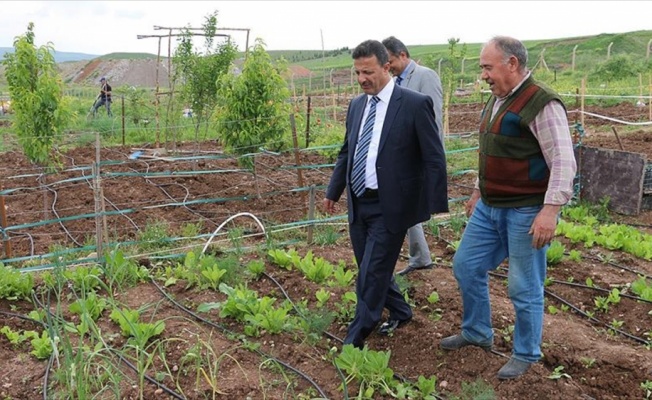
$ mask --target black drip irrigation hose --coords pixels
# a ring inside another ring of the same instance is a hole
[[[185,307],[176,301],[153,279],[150,280],[154,285],[165,298],[178,308],[201,322],[218,329],[227,334],[236,336],[235,332],[229,330],[223,326],[206,319],[193,312],[193,311]],[[254,349],[258,354],[271,360],[276,363],[277,363],[288,369],[307,381],[317,390],[324,399],[328,399],[328,397],[319,385],[311,378],[296,368],[260,350]]]
[[[184,397],[148,375],[144,373],[144,378],[149,382],[154,384],[169,395],[179,400],[186,400]],[[35,305],[37,305],[47,313],[52,319],[56,318],[64,322],[63,318],[52,314],[49,309],[44,306],[33,292],[32,297]],[[49,371],[53,363],[53,359],[55,356],[55,352],[53,352],[46,371],[44,375],[44,388],[43,388],[45,399],[47,398],[46,394],[47,392]],[[138,369],[127,360],[123,358],[121,354],[117,354],[120,360],[126,364],[130,369],[136,373],[138,373]],[[107,348],[112,354],[116,355],[116,351],[112,348],[108,347]],[[46,324],[41,322],[42,325],[46,328],[50,328]],[[50,292],[48,290],[48,298]]]
[[[612,290],[608,289],[572,282],[562,281],[551,279],[548,280],[554,284],[558,284],[570,286],[593,290],[605,293],[610,293]],[[638,296],[631,295],[623,293],[618,294],[622,297],[638,301],[647,303],[652,304],[652,301],[642,298]],[[506,269],[502,267],[499,267],[499,270],[506,271]]]
[[[54,352],[50,355],[46,369],[44,373],[43,382],[43,400],[48,400],[49,396],[48,395],[48,388],[49,374],[55,359],[55,352]]]
[[[47,327],[45,326],[47,325],[40,321],[31,318],[27,316],[15,313],[0,310],[0,314],[6,315],[7,316],[14,317],[25,320],[26,321],[34,323],[43,327]]]
[[[593,290],[602,292],[610,294],[611,290],[603,288],[585,285],[585,284],[555,280],[554,279],[549,281],[553,282],[551,283],[559,284]],[[652,304],[651,300],[644,299],[638,296],[631,295],[623,293],[618,294],[622,297],[631,299],[633,300],[647,303]]]
[[[48,186],[46,186],[46,190],[50,191],[53,195],[54,198],[52,202],[51,208],[53,213],[59,221],[59,224],[66,234],[76,245],[81,247],[82,245],[81,243],[77,241],[75,237],[70,233],[61,220],[61,219],[56,209],[56,205],[58,197],[58,192],[54,189]]]
[[[623,266],[612,261],[607,261],[606,264],[610,265],[617,268],[633,273],[639,276],[641,276],[647,279],[652,279],[652,277],[639,271],[637,271],[628,267]],[[600,261],[604,263],[604,260],[598,257],[588,255],[584,256],[584,254],[582,257],[593,260]]]
[[[561,297],[555,294],[544,288],[544,293],[549,296],[566,305],[572,309],[576,312],[593,322],[603,326],[628,338],[645,345],[650,344],[647,340],[630,334],[626,332],[616,328],[589,315],[580,309]],[[502,274],[494,272],[489,272],[489,275],[498,277],[503,278],[507,278],[507,275]]]

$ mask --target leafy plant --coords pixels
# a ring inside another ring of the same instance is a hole
[[[392,389],[395,384],[392,370],[389,366],[389,361],[391,352],[378,352],[370,350],[365,346],[362,350],[350,345],[343,345],[341,354],[335,358],[335,365],[346,373],[345,382],[348,384],[356,380],[359,384],[359,391],[358,398],[372,399],[377,389],[382,395],[396,396]]]
[[[355,292],[347,291],[349,292],[344,293],[339,303],[335,303],[335,307],[337,311],[337,317],[339,321],[348,321],[352,318],[354,314],[357,301],[357,297]]]
[[[24,152],[29,160],[40,165],[50,167],[56,163],[52,151],[56,140],[63,132],[67,115],[65,104],[63,100],[63,86],[54,59],[54,47],[50,44],[36,48],[35,43],[34,24],[30,21],[26,33],[14,39],[14,52],[5,54],[5,58],[2,62],[5,67],[5,73],[14,112],[14,128]]]
[[[218,290],[219,285],[221,281],[222,276],[226,273],[226,270],[220,269],[218,265],[216,264],[206,268],[201,271],[202,281],[206,283],[204,284],[214,290]]]
[[[291,270],[292,266],[298,264],[300,257],[298,253],[295,249],[291,249],[287,251],[287,252],[281,249],[270,249],[268,252],[269,257],[271,258],[272,262],[281,267],[288,270]]]
[[[352,270],[346,268],[346,265],[341,259],[336,267],[333,272],[332,278],[329,282],[329,286],[346,287],[350,287],[355,277],[355,272]]]
[[[53,339],[57,338],[51,338],[47,330],[44,330],[40,337],[34,332],[34,337],[30,341],[33,349],[30,353],[35,356],[38,360],[48,359],[54,350],[53,343]]]
[[[569,260],[570,260],[574,262],[581,262],[582,258],[581,252],[577,250],[570,250],[569,255]]]
[[[94,292],[90,292],[83,298],[78,299],[69,305],[69,311],[74,314],[80,315],[81,319],[80,323],[77,328],[77,329],[80,334],[86,334],[89,330],[89,321],[86,319],[89,318],[93,321],[97,321],[107,306],[107,302],[105,298],[99,297]]]
[[[24,299],[29,299],[34,286],[33,278],[31,274],[23,274],[19,271],[7,266],[0,262],[0,298],[11,300]]]
[[[640,277],[632,283],[631,286],[632,291],[643,299],[648,301],[652,301],[652,284],[648,284],[647,280],[643,277]]]
[[[581,357],[579,361],[583,364],[584,368],[588,369],[594,366],[594,365],[596,361],[594,358],[585,357]]]
[[[646,382],[641,382],[640,387],[644,390],[645,394],[645,399],[647,400],[652,398],[652,381],[648,380],[644,381]]]
[[[552,240],[548,248],[546,253],[547,259],[547,263],[550,265],[554,265],[562,261],[564,256],[565,250],[564,245],[560,242],[556,240]]]
[[[436,291],[432,291],[434,292],[431,292],[427,299],[428,303],[433,304],[434,304],[438,303],[440,299],[439,295]]]
[[[122,289],[125,287],[131,287],[145,280],[149,277],[149,273],[147,269],[140,266],[132,259],[126,258],[122,250],[116,249],[107,253],[105,257],[106,261],[104,265],[104,274],[108,282],[110,288],[117,286],[118,289]]]
[[[317,283],[324,283],[333,273],[333,265],[321,257],[314,258],[312,251],[309,251],[304,258],[300,260],[298,267],[310,281]]]
[[[111,320],[115,322],[120,326],[123,336],[131,338],[128,340],[134,343],[137,349],[145,349],[147,342],[153,337],[160,335],[165,330],[165,323],[162,321],[157,321],[153,323],[144,323],[139,321],[140,315],[137,310],[121,309],[115,308],[110,315]]]
[[[236,55],[236,47],[230,40],[220,43],[216,42],[217,26],[217,10],[206,16],[202,26],[204,41],[204,46],[201,52],[196,51],[196,46],[193,40],[194,34],[188,29],[184,29],[178,45],[172,60],[175,67],[175,74],[174,79],[181,94],[182,101],[192,109],[195,126],[195,141],[199,139],[200,128],[204,127],[208,133],[209,124],[205,123],[211,120],[220,95],[218,88],[219,78],[227,75]]]
[[[289,303],[279,308],[264,308],[252,315],[245,315],[245,321],[252,325],[245,327],[245,332],[247,332],[247,328],[249,328],[253,331],[257,332],[256,328],[260,328],[271,334],[276,334],[285,330],[289,330],[293,327],[293,323],[288,314],[292,307]]]
[[[331,293],[323,288],[319,288],[315,294],[315,295],[317,299],[317,305],[319,308],[323,308],[331,297]]]
[[[285,132],[289,132],[289,116],[292,110],[289,102],[290,94],[286,83],[282,77],[287,68],[283,62],[273,65],[269,54],[265,51],[264,43],[261,39],[257,39],[253,49],[249,51],[239,76],[214,74],[213,78],[218,77],[218,88],[216,95],[221,100],[216,118],[218,133],[228,151],[238,155],[257,152],[261,145],[275,151],[281,149],[283,145],[281,140]],[[253,166],[253,163],[242,159],[241,161]]]
[[[264,261],[260,260],[251,260],[247,265],[247,270],[253,274],[255,278],[259,278],[265,271],[265,265]]]
[[[7,339],[9,340],[12,345],[17,346],[19,345],[27,339],[27,337],[19,331],[14,331],[8,326],[4,326],[0,329],[0,333],[4,334]]]
[[[563,378],[571,379],[571,376],[568,374],[563,372],[564,368],[563,366],[557,366],[553,371],[548,377],[549,379],[556,380]]]
[[[73,288],[84,293],[96,290],[102,285],[102,280],[103,272],[99,266],[86,267],[82,266],[78,266],[71,269],[67,269],[63,272],[63,276],[72,282]]]

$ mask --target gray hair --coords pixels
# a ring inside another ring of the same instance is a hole
[[[523,70],[526,68],[528,59],[528,52],[522,42],[514,38],[505,36],[495,36],[486,44],[494,44],[503,54],[503,61],[506,62],[512,55],[518,60],[519,66],[519,70]]]

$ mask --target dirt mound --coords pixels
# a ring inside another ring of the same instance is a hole
[[[169,85],[168,72],[169,69],[167,59],[162,59],[158,64],[158,72],[157,69],[157,63],[155,59],[125,59],[109,60],[95,59],[91,61],[85,61],[62,63],[58,64],[64,82],[82,85],[96,85],[101,77],[106,77],[112,86],[117,87],[125,85],[143,87],[157,87],[157,79],[159,87],[166,87]]]

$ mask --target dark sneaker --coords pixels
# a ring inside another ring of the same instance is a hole
[[[380,335],[384,335],[386,336],[391,334],[397,329],[407,323],[411,321],[411,317],[405,320],[389,319],[385,322],[379,327],[378,332]]]
[[[440,343],[440,347],[445,350],[456,350],[466,346],[476,346],[481,348],[487,351],[492,349],[492,344],[485,345],[477,344],[469,341],[464,338],[460,333],[456,335],[450,336],[443,339]]]
[[[518,360],[512,357],[498,372],[497,377],[502,380],[510,379],[514,379],[519,377],[527,372],[531,365],[531,363],[523,361]]]
[[[413,271],[420,270],[424,270],[431,269],[435,266],[432,263],[427,265],[421,266],[409,266],[402,270],[398,272],[397,271],[397,275],[403,276],[408,274]]]

